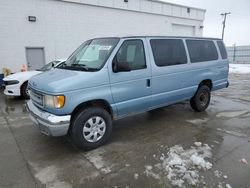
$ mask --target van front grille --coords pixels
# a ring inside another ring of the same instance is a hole
[[[43,94],[40,93],[30,88],[29,93],[30,91],[30,98],[32,101],[34,103],[42,107],[43,105]]]

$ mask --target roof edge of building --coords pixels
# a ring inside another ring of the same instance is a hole
[[[147,0],[149,1],[158,2],[159,3],[171,5],[185,8],[189,8],[202,11],[206,12],[206,9],[194,7],[185,5],[177,4],[178,3],[173,3],[161,0]]]
[[[73,3],[83,5],[92,6],[108,8],[120,10],[136,12],[143,13],[145,13],[159,15],[172,17],[184,19],[196,20],[200,21],[204,21],[204,17],[202,18],[194,18],[182,16],[167,14],[160,13],[148,11],[143,10],[139,10],[124,8],[112,6],[108,6],[95,3],[83,2],[79,0],[55,0],[53,1],[58,1],[68,3]],[[197,11],[201,11],[205,13],[206,11],[205,9],[201,9],[193,7],[181,5],[176,4],[162,1],[160,0],[148,0],[146,1],[162,4],[162,5],[165,4],[172,6],[174,6],[182,8],[190,8]]]

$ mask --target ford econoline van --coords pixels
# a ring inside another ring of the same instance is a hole
[[[31,119],[37,124],[41,132],[47,135],[54,136],[59,136],[70,135],[77,146],[85,150],[93,149],[100,146],[106,142],[110,136],[112,131],[112,120],[114,120],[138,113],[145,112],[182,101],[189,100],[194,111],[201,112],[207,109],[210,102],[211,92],[220,89],[228,87],[228,79],[229,63],[226,50],[222,40],[213,38],[167,37],[156,37],[144,36],[142,37],[106,38],[91,39],[85,42],[69,57],[63,66],[33,77],[29,81],[29,88],[31,100],[27,104],[27,108],[30,114]]]

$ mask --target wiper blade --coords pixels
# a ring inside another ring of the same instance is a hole
[[[80,64],[74,63],[76,64],[71,64],[72,67],[78,67],[82,68],[86,70],[90,70],[89,69],[85,64]]]

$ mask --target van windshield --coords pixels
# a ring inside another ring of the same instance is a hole
[[[59,68],[66,69],[84,71],[97,71],[101,69],[111,53],[119,41],[119,39],[117,38],[107,38],[103,39],[95,39],[84,42],[68,59],[62,67]]]

